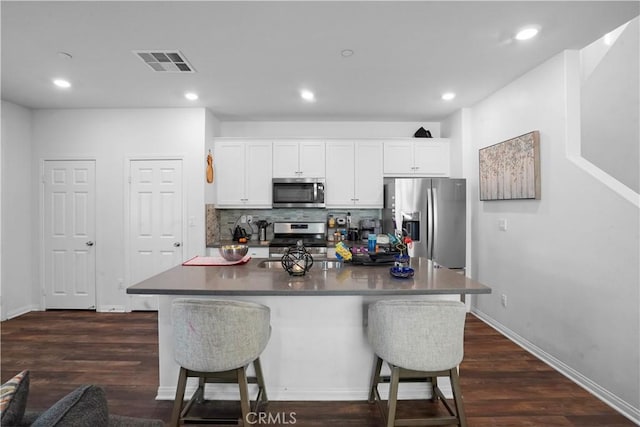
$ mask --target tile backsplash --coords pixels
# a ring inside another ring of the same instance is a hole
[[[381,219],[381,209],[375,209],[301,209],[216,209],[213,204],[207,204],[206,209],[206,239],[207,245],[223,240],[231,240],[234,228],[239,225],[252,234],[257,241],[258,228],[254,225],[259,220],[265,220],[271,223],[275,222],[300,221],[325,222],[329,215],[344,216],[350,211],[353,224],[357,225],[360,219],[366,218],[375,219]],[[241,215],[252,215],[252,224],[240,223]],[[273,238],[273,226],[267,228],[267,239]]]

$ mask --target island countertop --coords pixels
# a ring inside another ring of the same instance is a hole
[[[280,296],[393,295],[480,294],[492,293],[490,288],[447,268],[438,268],[427,258],[412,258],[410,264],[415,270],[413,278],[401,279],[392,277],[389,272],[390,265],[376,266],[360,266],[343,263],[342,267],[323,270],[321,261],[317,260],[305,276],[291,276],[281,268],[264,268],[259,265],[266,260],[253,258],[247,264],[228,266],[186,266],[180,265],[127,288],[127,294],[167,295],[264,295]],[[278,261],[276,258],[267,261]]]

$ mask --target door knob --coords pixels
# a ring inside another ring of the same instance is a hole
[[[86,244],[86,246],[93,246],[94,244],[94,242],[92,241],[88,241],[84,244]]]
[[[180,242],[176,242],[172,245],[175,247],[180,247],[181,245],[181,243]]]

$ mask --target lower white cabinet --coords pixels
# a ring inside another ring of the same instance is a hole
[[[272,208],[272,142],[268,140],[253,140],[221,139],[214,142],[214,159],[216,191],[216,206],[222,208]]]
[[[326,180],[325,201],[327,208],[347,208],[351,207],[366,208],[383,208],[383,147],[381,141],[371,140],[352,141],[348,140],[335,140],[326,142]]]
[[[449,140],[444,138],[414,138],[410,139],[403,139],[384,141],[384,175],[392,177],[413,176],[425,176],[446,177],[450,175],[450,155]]]

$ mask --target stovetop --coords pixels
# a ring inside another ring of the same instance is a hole
[[[295,246],[300,239],[305,247],[327,247],[326,232],[326,226],[324,223],[312,222],[280,222],[274,224],[274,236],[269,245],[271,247],[288,247]]]
[[[302,240],[304,247],[327,247],[327,241],[324,236],[320,237],[308,237],[296,236],[298,237],[291,236],[281,237],[275,236],[270,242],[269,247],[288,247],[295,246],[298,240]]]

